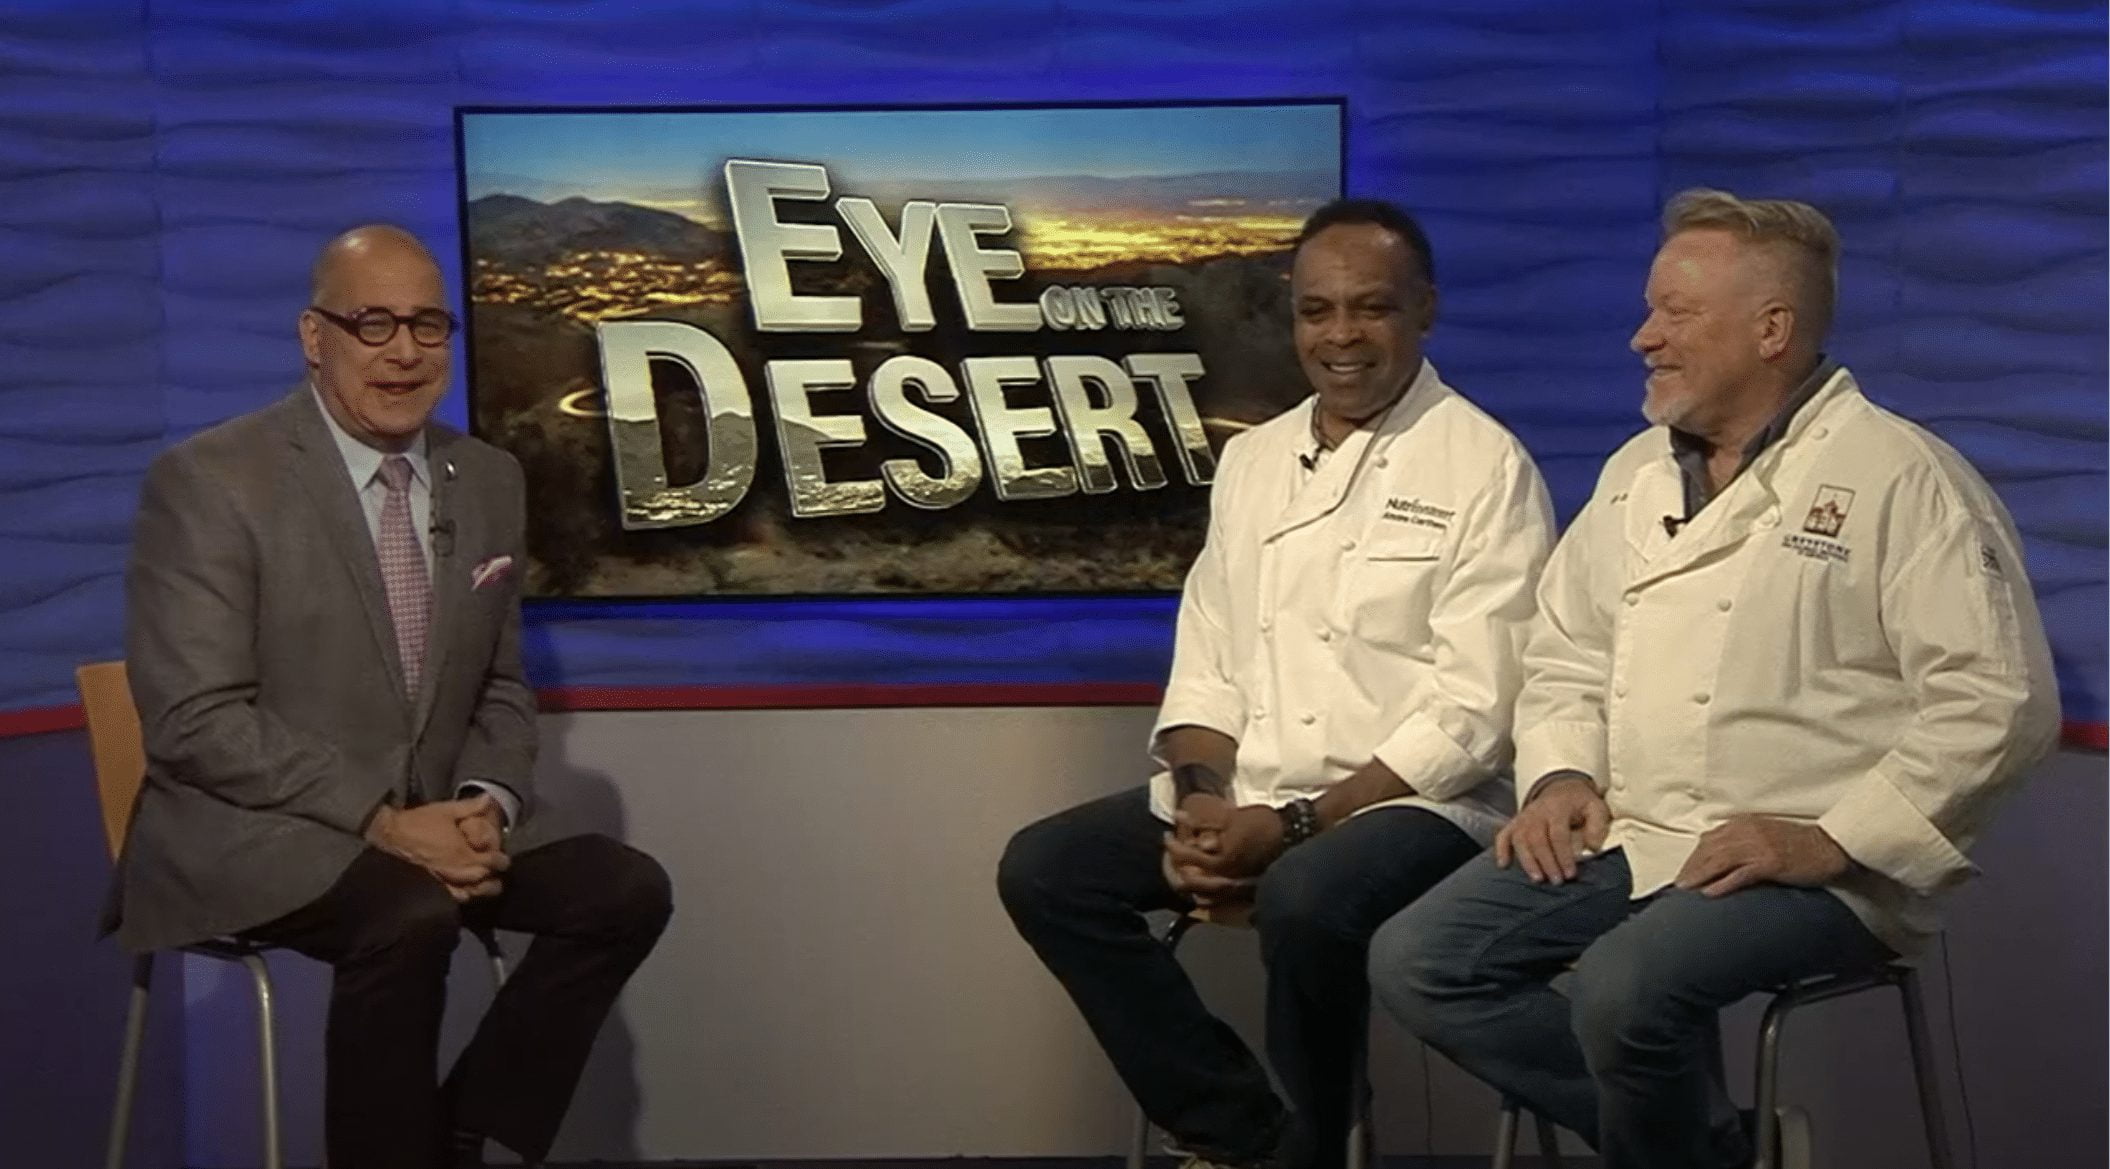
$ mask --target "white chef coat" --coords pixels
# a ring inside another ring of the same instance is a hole
[[[1513,810],[1510,723],[1537,576],[1552,546],[1555,528],[1543,483],[1527,452],[1501,425],[1448,387],[1426,360],[1401,400],[1376,425],[1359,429],[1321,459],[1313,433],[1313,399],[1227,442],[1212,491],[1210,532],[1183,590],[1172,673],[1152,740],[1183,724],[1216,729],[1239,743],[1231,789],[1237,805],[1316,797],[1376,757],[1400,776],[1415,794],[1374,806],[1426,806],[1486,844]],[[1174,797],[1168,773],[1153,777],[1153,809],[1169,819]]]
[[[1919,427],[1870,403],[1842,368],[1794,415],[1785,432],[1673,537],[1663,519],[1684,514],[1684,491],[1665,428],[1646,430],[1609,459],[1592,498],[1561,542],[1543,576],[1517,713],[1517,770],[1527,790],[1554,770],[1573,769],[1593,777],[1614,815],[1607,847],[1625,848],[1637,899],[1671,883],[1704,832],[1739,814],[1759,814],[1819,825],[1860,865],[1832,890],[1893,949],[1909,954],[1937,926],[1936,897],[1976,871],[1964,855],[2000,794],[2055,745],[2059,720],[2054,672],[2012,520],[1982,478],[1951,448]]]

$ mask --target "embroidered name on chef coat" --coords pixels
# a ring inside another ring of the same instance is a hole
[[[1398,522],[1446,533],[1455,515],[1455,509],[1439,507],[1416,498],[1404,498],[1393,497],[1387,499],[1382,517],[1386,521]]]

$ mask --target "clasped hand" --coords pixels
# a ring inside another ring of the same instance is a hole
[[[384,805],[369,824],[365,839],[374,847],[425,869],[441,882],[458,903],[498,893],[502,885],[498,876],[510,866],[510,859],[503,850],[499,805],[487,792],[465,798],[424,804],[407,810]]]
[[[1282,819],[1267,805],[1234,806],[1220,796],[1192,792],[1181,803],[1175,814],[1173,830],[1164,836],[1163,866],[1169,886],[1203,906],[1249,899],[1259,876],[1283,851]]]

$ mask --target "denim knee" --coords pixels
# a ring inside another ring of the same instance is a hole
[[[1665,1051],[1676,1044],[1681,1018],[1672,989],[1658,976],[1653,976],[1634,955],[1615,950],[1590,952],[1577,964],[1568,992],[1571,1004],[1571,1028],[1592,1070],[1615,1070]]]
[[[1469,955],[1454,931],[1444,929],[1427,902],[1416,902],[1383,924],[1371,938],[1367,972],[1374,997],[1396,1021],[1421,1038],[1432,1039],[1446,1030],[1447,1006],[1470,986]]]

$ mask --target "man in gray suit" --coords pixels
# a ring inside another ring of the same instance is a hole
[[[524,483],[508,454],[429,420],[448,383],[452,332],[438,267],[416,238],[393,227],[360,227],[330,242],[315,265],[312,301],[299,320],[309,378],[281,401],[193,436],[156,459],[144,485],[128,582],[128,667],[150,757],[106,924],[137,951],[228,935],[288,947],[335,968],[325,1045],[327,1162],[335,1169],[415,1169],[480,1165],[487,1136],[532,1162],[547,1154],[598,1029],[622,986],[653,947],[671,912],[667,875],[649,856],[600,835],[561,835],[538,819],[532,781],[536,707],[518,656]],[[526,932],[536,938],[443,1085],[435,1068],[448,965],[464,924]]]

